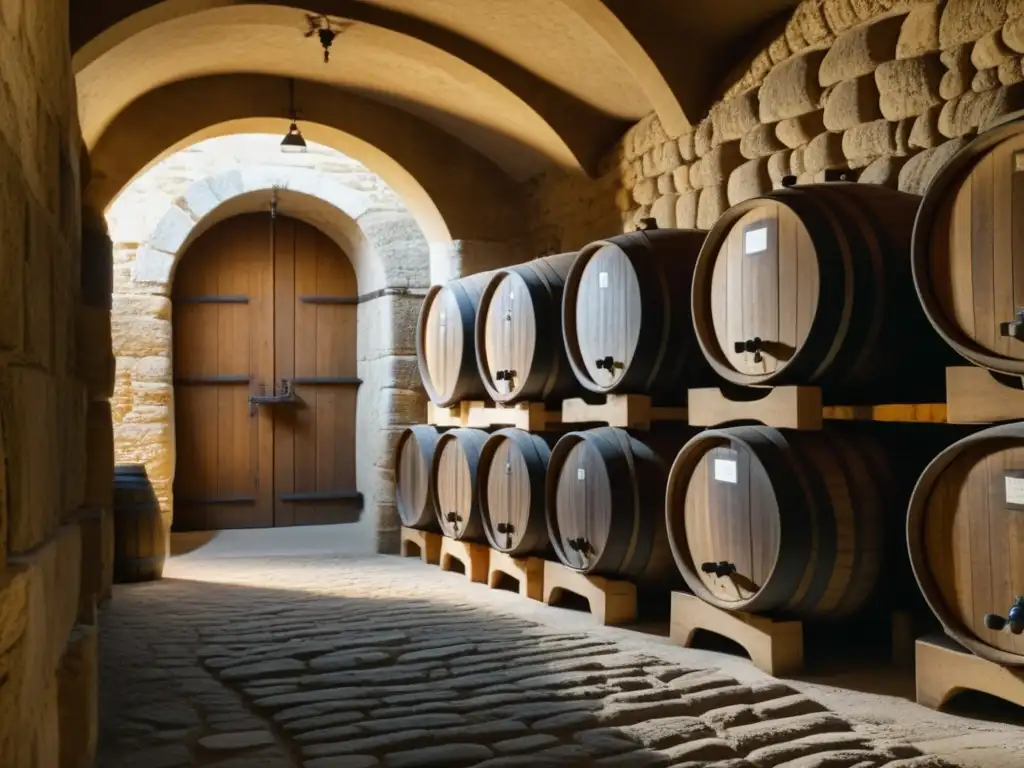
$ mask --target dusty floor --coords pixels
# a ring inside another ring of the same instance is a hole
[[[898,672],[884,673],[887,696],[842,690],[835,683],[865,685],[858,674],[830,680],[776,681],[733,656],[675,647],[660,637],[595,626],[587,615],[523,600],[514,594],[490,590],[416,561],[343,552],[343,529],[234,532],[169,562],[163,582],[119,587],[102,618],[101,739],[99,766],[103,768],[174,768],[178,766],[346,768],[609,766],[714,766],[718,768],[929,768],[952,765],[982,768],[1020,768],[1024,727],[935,713],[909,702],[913,681]]]

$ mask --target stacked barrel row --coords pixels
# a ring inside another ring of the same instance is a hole
[[[845,404],[942,401],[945,369],[962,358],[1001,375],[1024,375],[1024,255],[1023,217],[1024,145],[1021,123],[1012,121],[978,138],[943,171],[923,199],[882,188],[841,182],[785,188],[730,208],[709,233],[669,230],[643,231],[594,243],[580,250],[433,288],[421,315],[418,352],[425,386],[433,402],[446,406],[465,400],[556,402],[565,397],[621,393],[647,394],[660,403],[684,403],[689,388],[719,384],[738,399],[756,399],[766,386],[819,385],[826,401]],[[1024,664],[1024,601],[1013,602],[1024,583],[1024,425],[1008,425],[970,435],[944,425],[832,425],[819,432],[782,431],[759,424],[727,424],[702,432],[678,426],[659,436],[606,428],[561,435],[414,428],[403,441],[399,472],[400,508],[407,504],[406,479],[416,472],[418,517],[402,513],[407,525],[425,524],[514,553],[548,553],[579,571],[672,581],[678,572],[697,596],[723,609],[812,618],[846,616],[870,606],[882,585],[892,595],[909,559],[921,591],[949,634],[975,652],[1003,664]],[[405,450],[418,457],[416,471],[407,467]]]

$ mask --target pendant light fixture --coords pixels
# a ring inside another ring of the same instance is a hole
[[[289,117],[291,122],[287,133],[284,137],[281,143],[281,151],[288,153],[303,153],[307,151],[307,144],[297,124],[297,114],[295,106],[295,80],[291,78],[289,82],[290,98],[290,106]]]

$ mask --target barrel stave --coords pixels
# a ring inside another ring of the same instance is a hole
[[[437,443],[444,430],[430,425],[415,425],[404,430],[396,445],[395,454],[396,506],[403,524],[407,527],[433,531],[439,531],[431,486],[431,466]]]
[[[486,541],[480,514],[477,490],[480,453],[489,434],[481,430],[464,428],[457,428],[445,432],[438,440],[431,465],[432,485],[432,497],[439,526],[443,534],[453,539],[481,543]]]

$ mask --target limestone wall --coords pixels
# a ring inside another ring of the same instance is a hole
[[[248,210],[267,210],[273,189],[282,214],[302,218],[334,238],[354,264],[362,302],[358,311],[358,375],[362,379],[357,406],[357,485],[365,500],[364,515],[349,535],[364,539],[368,550],[393,547],[398,528],[390,452],[403,425],[422,421],[426,405],[418,379],[406,375],[415,368],[414,320],[430,277],[430,250],[419,226],[397,195],[378,177],[358,163],[333,150],[312,143],[307,154],[281,154],[278,136],[240,135],[206,141],[165,160],[135,180],[110,207],[106,216],[114,244],[113,348],[117,361],[113,414],[117,462],[145,464],[169,525],[173,511],[174,446],[171,291],[174,266],[197,236],[218,221]]]
[[[56,0],[22,1],[0,3],[0,216],[0,765],[30,768],[90,765],[95,745],[95,602],[103,588],[99,530],[103,511],[87,511],[84,505],[99,485],[95,477],[110,479],[110,467],[89,466],[86,453],[88,404],[92,397],[104,399],[103,387],[79,364],[77,331],[81,329],[83,286],[79,277],[90,271],[81,254],[79,136],[68,48],[67,3]]]
[[[784,32],[764,50],[752,53],[750,68],[725,90],[726,97],[696,121],[692,133],[668,137],[656,115],[644,119],[629,131],[614,154],[619,170],[620,188],[608,194],[605,180],[590,185],[590,193],[620,209],[622,229],[631,231],[642,218],[654,217],[660,226],[708,229],[728,206],[781,186],[783,176],[794,175],[803,183],[821,180],[826,169],[849,169],[858,180],[921,194],[945,161],[990,121],[1024,107],[1024,2],[1018,0],[805,0],[790,17]]]

